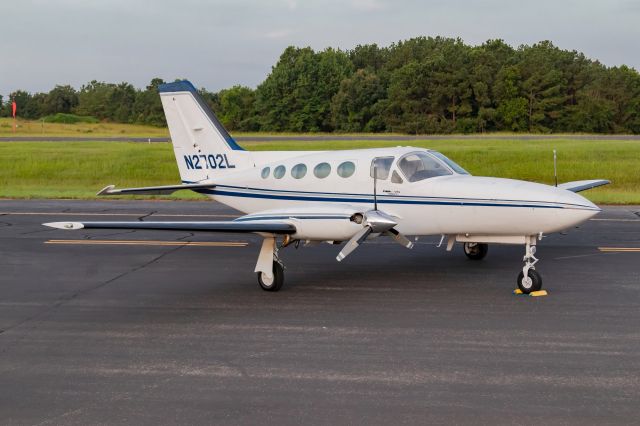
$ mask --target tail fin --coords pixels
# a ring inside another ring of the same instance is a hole
[[[182,181],[191,183],[214,179],[234,171],[253,166],[250,154],[237,144],[220,122],[193,85],[188,80],[183,80],[160,85],[158,88],[169,129],[180,174]]]

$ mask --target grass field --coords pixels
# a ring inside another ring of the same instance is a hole
[[[119,187],[176,184],[180,181],[171,145],[167,143],[148,144],[113,142],[23,142],[0,144],[0,198],[94,198],[97,191],[108,184],[115,184]],[[411,145],[439,150],[456,161],[474,175],[497,176],[547,183],[553,183],[553,149],[558,149],[559,182],[594,178],[605,178],[613,181],[611,185],[582,193],[596,203],[613,204],[640,204],[640,141],[582,140],[494,140],[490,139],[470,140],[451,139],[435,141],[412,141]],[[297,142],[285,141],[242,143],[248,150],[327,150],[395,146],[399,142],[367,141],[331,141]],[[182,199],[196,199],[202,196],[188,191],[182,191],[167,198]]]
[[[141,125],[137,125],[114,123],[81,123],[73,124],[47,123],[42,121],[26,120],[18,119],[15,133],[13,130],[13,120],[10,118],[0,118],[0,136],[72,136],[76,137],[83,136],[106,136],[115,137],[119,136],[140,137],[169,137],[168,129],[159,127]]]

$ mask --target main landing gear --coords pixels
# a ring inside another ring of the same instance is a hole
[[[265,237],[261,249],[256,266],[255,271],[257,274],[258,283],[263,290],[275,292],[280,290],[284,283],[284,267],[278,256],[278,250],[275,237]]]
[[[535,269],[535,265],[539,260],[534,256],[536,251],[535,240],[535,236],[526,239],[525,254],[523,260],[525,264],[517,279],[517,284],[520,291],[524,294],[529,294],[533,292],[541,290],[542,286],[542,277]]]
[[[488,248],[488,244],[471,242],[466,242],[463,246],[465,255],[470,259],[475,260],[480,260],[487,256]]]
[[[261,288],[266,291],[279,291],[284,283],[284,268],[282,264],[278,261],[274,259],[273,264],[271,277],[270,275],[264,272],[257,272],[258,282]]]

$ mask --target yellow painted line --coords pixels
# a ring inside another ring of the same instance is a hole
[[[201,242],[179,241],[164,241],[142,240],[49,240],[44,242],[47,244],[85,245],[127,245],[150,246],[182,246],[205,247],[244,247],[249,244],[246,242]]]
[[[137,217],[150,215],[147,217],[216,217],[237,218],[239,215],[221,214],[164,214],[156,213],[149,215],[149,213],[106,213],[84,212],[0,212],[0,215],[10,215],[27,216],[31,215],[36,216],[132,216]]]
[[[602,252],[640,252],[640,247],[598,247],[598,249]]]

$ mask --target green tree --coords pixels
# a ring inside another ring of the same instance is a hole
[[[258,124],[253,118],[253,113],[255,98],[255,94],[252,89],[238,85],[231,88],[223,90],[219,92],[220,110],[219,116],[224,125],[230,130],[243,130],[248,131],[257,130]]]
[[[138,92],[132,109],[133,121],[140,124],[146,124],[158,126],[166,126],[166,120],[164,114],[160,97],[158,94],[158,86],[165,81],[159,78],[154,78],[146,88],[146,90]]]
[[[74,108],[78,105],[78,95],[75,89],[68,85],[58,85],[48,93],[44,99],[42,114],[46,115],[60,113],[71,113]]]
[[[339,89],[340,82],[352,73],[352,66],[346,54],[342,51],[330,49],[316,53],[310,48],[302,48],[288,47],[263,83],[259,85],[256,91],[256,110],[260,117],[262,131],[331,131],[330,101]]]
[[[384,123],[380,118],[378,101],[385,98],[386,91],[377,75],[364,69],[359,69],[349,78],[342,80],[339,91],[333,98],[331,106],[332,110],[332,124],[336,130],[348,132],[372,132],[384,130]]]

